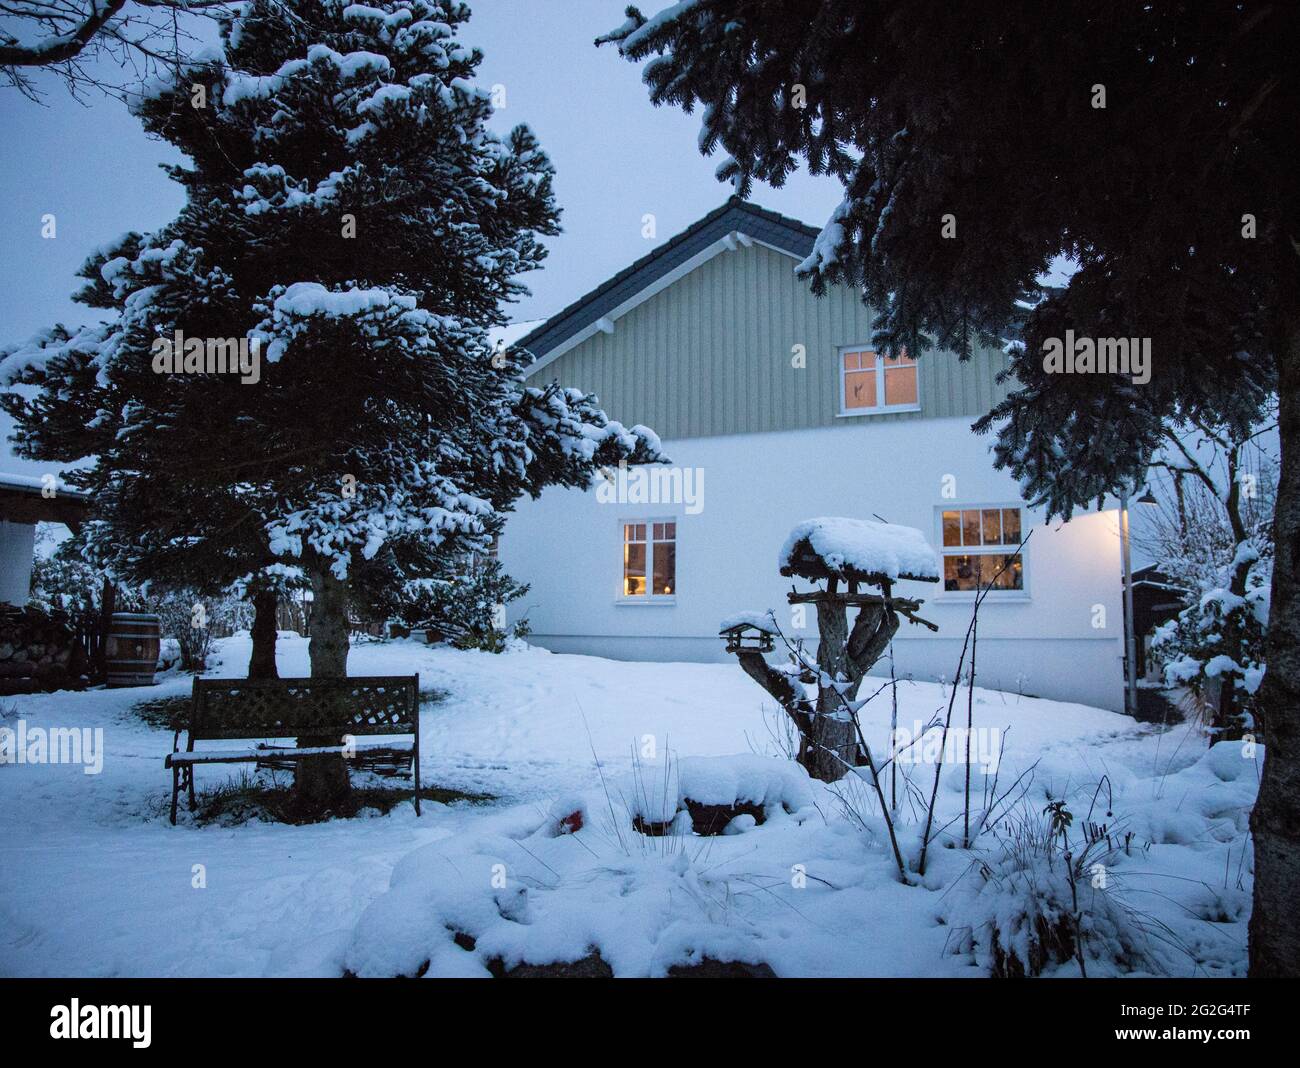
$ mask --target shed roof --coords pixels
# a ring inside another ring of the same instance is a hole
[[[90,496],[84,492],[65,485],[59,479],[53,484],[54,496],[46,496],[47,481],[33,476],[0,472],[0,518],[9,522],[31,524],[42,522],[60,522],[75,530],[79,528],[89,507]]]

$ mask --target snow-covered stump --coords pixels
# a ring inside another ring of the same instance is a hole
[[[625,802],[633,830],[649,837],[693,834],[707,837],[735,833],[766,823],[769,818],[782,814],[803,817],[815,807],[807,771],[786,761],[747,754],[718,757],[684,757],[670,762],[663,776],[650,780],[638,774],[627,790]]]
[[[792,664],[776,668],[767,663],[762,654],[773,648],[772,637],[784,636],[771,613],[746,613],[724,620],[719,631],[743,669],[774,697],[792,719],[800,737],[797,759],[815,779],[835,782],[852,767],[866,762],[855,721],[855,702],[862,679],[887,649],[903,617],[937,631],[937,627],[915,615],[922,601],[893,596],[893,584],[900,580],[939,581],[938,558],[919,530],[887,523],[847,518],[821,517],[798,524],[787,539],[779,557],[779,573],[826,584],[824,588],[802,593],[792,590],[787,599],[791,605],[813,604],[817,616],[818,644],[814,661],[800,647],[789,643]],[[817,685],[815,702],[802,684]],[[850,606],[858,609],[851,628],[847,617]],[[863,592],[861,587],[873,587],[880,592]]]

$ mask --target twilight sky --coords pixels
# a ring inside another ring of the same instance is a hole
[[[720,157],[702,158],[696,148],[699,116],[651,106],[638,69],[609,46],[595,49],[592,39],[622,23],[626,0],[470,0],[474,14],[460,38],[486,53],[478,77],[483,86],[505,85],[507,106],[496,113],[495,125],[503,131],[522,121],[532,127],[557,168],[555,188],[565,232],[548,242],[551,254],[544,268],[525,277],[534,294],[508,313],[511,320],[547,317],[723,202],[731,191],[712,177]],[[8,89],[0,89],[0,227],[6,238],[0,277],[0,344],[18,340],[55,321],[82,324],[97,313],[70,301],[77,268],[91,250],[128,230],[152,231],[169,221],[181,206],[180,190],[157,167],[180,158],[167,144],[147,138],[120,102],[98,98],[79,105],[51,78],[43,107]],[[781,190],[756,186],[753,200],[820,227],[839,200],[839,183],[799,173]],[[57,216],[57,238],[41,238],[41,217],[48,212]],[[657,233],[652,241],[640,236],[644,213],[656,215]],[[664,5],[648,0],[647,12]]]

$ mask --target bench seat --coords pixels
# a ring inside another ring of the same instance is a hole
[[[325,746],[298,748],[285,748],[261,746],[243,750],[213,750],[177,752],[168,755],[164,763],[167,768],[191,764],[248,762],[275,759],[300,759],[313,756],[355,754],[376,754],[413,755],[414,741],[393,743],[358,743],[351,746]]]

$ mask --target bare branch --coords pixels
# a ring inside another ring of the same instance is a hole
[[[0,66],[13,67],[28,67],[52,65],[75,57],[97,36],[107,23],[125,6],[126,0],[90,0],[89,9],[83,21],[70,32],[49,37],[30,45],[9,44],[0,46]],[[34,13],[28,17],[36,18],[40,17]]]

